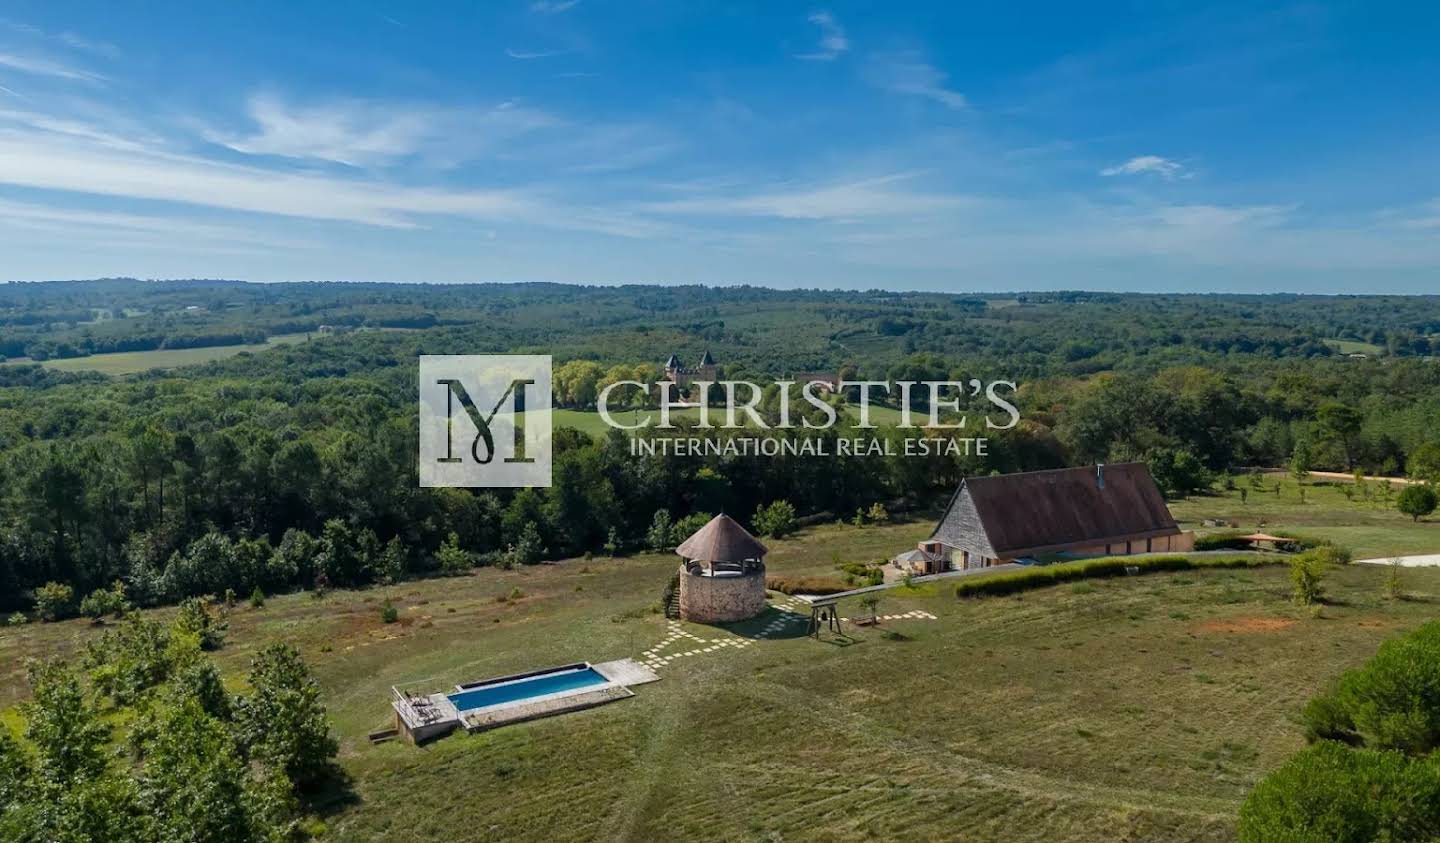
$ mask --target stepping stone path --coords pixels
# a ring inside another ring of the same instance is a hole
[[[686,631],[679,620],[669,619],[667,623],[667,634],[661,641],[640,655],[639,661],[652,670],[657,670],[668,665],[675,660],[709,653],[729,647],[739,649],[749,646],[754,640],[736,636],[709,638],[705,638]],[[679,641],[679,647],[692,645],[693,649],[664,653]]]
[[[926,611],[919,610],[915,610],[904,614],[884,615],[877,616],[877,621],[908,620],[917,620],[921,619],[934,620],[938,617]],[[853,619],[842,617],[841,622],[848,622]]]
[[[775,616],[758,632],[751,636],[728,635],[724,637],[705,638],[685,630],[681,620],[667,619],[667,632],[662,640],[642,653],[638,660],[653,671],[669,666],[673,662],[727,649],[744,649],[757,641],[773,637],[788,626],[805,622],[810,612],[810,605],[787,594],[774,600]],[[878,621],[909,620],[936,620],[937,616],[921,609],[900,614],[880,615]],[[684,650],[680,647],[691,647]]]

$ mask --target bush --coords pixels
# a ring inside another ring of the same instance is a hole
[[[79,610],[82,615],[89,617],[97,623],[106,615],[112,615],[119,617],[124,614],[128,607],[123,583],[117,581],[109,590],[97,589],[81,601]]]
[[[75,612],[74,593],[73,588],[67,584],[49,582],[35,590],[36,613],[41,621],[57,621],[73,616]]]
[[[871,586],[883,584],[884,578],[883,563],[850,562],[841,564],[837,566],[846,574],[845,581],[849,584],[857,586]]]
[[[1305,710],[1306,731],[1314,738],[1331,738],[1360,744],[1373,749],[1397,750],[1420,756],[1440,748],[1440,621],[1432,621],[1408,635],[1386,642],[1368,663],[1342,675],[1331,693],[1312,702]]]
[[[1289,562],[1294,600],[1301,605],[1308,605],[1320,602],[1324,596],[1323,580],[1328,566],[1333,557],[1323,549],[1314,549],[1290,558]]]
[[[7,618],[7,625],[11,627],[15,627],[24,625],[29,622],[27,616],[22,612],[16,611]]]
[[[646,546],[653,552],[661,552],[673,549],[674,545],[670,542],[673,531],[673,526],[670,514],[667,510],[662,509],[655,512],[650,526],[646,533]]]
[[[1127,568],[1135,568],[1141,573],[1188,570],[1202,568],[1235,568],[1258,567],[1277,563],[1277,559],[1260,556],[1208,557],[1168,556],[1142,557],[1111,557],[1042,566],[1034,566],[1010,573],[964,578],[955,587],[956,596],[960,598],[1005,595],[1081,579],[1119,576],[1127,573]]]
[[[683,542],[709,522],[713,517],[709,512],[695,512],[672,524],[668,549],[672,549]]]
[[[752,522],[756,532],[763,536],[777,538],[792,532],[795,526],[795,508],[788,501],[781,499],[759,507],[756,512]]]
[[[252,592],[249,598],[249,603],[251,607],[257,609],[262,608],[265,604],[266,598],[263,590],[257,585]]]
[[[388,624],[392,624],[397,622],[399,618],[398,611],[390,600],[386,599],[382,605],[381,610],[381,618],[383,623]]]
[[[211,612],[209,599],[201,598],[189,598],[182,602],[171,626],[176,633],[194,637],[202,650],[211,651],[219,649],[223,643],[228,623],[218,618]]]
[[[1399,511],[1410,516],[1417,522],[1421,518],[1431,514],[1437,509],[1437,497],[1435,491],[1426,485],[1410,485],[1401,491],[1396,500],[1396,506]]]
[[[1240,841],[1312,843],[1367,843],[1371,841],[1430,841],[1440,834],[1440,764],[1433,760],[1415,760],[1398,753],[1351,749],[1325,740],[1304,750],[1257,785],[1240,809],[1239,832]]]
[[[817,595],[832,594],[850,590],[852,587],[835,577],[821,576],[802,576],[798,577],[782,576],[771,576],[766,578],[766,588],[786,594],[813,594]]]
[[[465,574],[473,567],[474,561],[470,554],[459,546],[459,541],[457,533],[452,531],[437,552],[436,556],[442,573],[448,576],[457,576]]]
[[[1199,551],[1224,550],[1230,549],[1237,550],[1251,549],[1251,544],[1241,538],[1249,533],[1241,530],[1231,530],[1196,537],[1194,550]],[[1296,552],[1321,547],[1335,547],[1329,540],[1288,532],[1274,532],[1275,537],[1287,540],[1279,544],[1277,549],[1288,552]],[[1340,548],[1335,548],[1338,553]]]

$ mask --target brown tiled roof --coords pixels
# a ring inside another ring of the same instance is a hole
[[[710,562],[726,562],[737,563],[753,559],[761,559],[768,553],[768,549],[736,521],[727,515],[719,514],[677,547],[676,553],[686,559]]]
[[[1107,541],[1175,534],[1180,532],[1145,463],[1120,464],[967,478],[958,489],[932,535],[932,539],[992,558],[1005,558],[1066,548],[1101,544]]]

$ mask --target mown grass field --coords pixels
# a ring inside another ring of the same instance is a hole
[[[1285,568],[1177,573],[1078,583],[1008,597],[958,601],[943,587],[886,594],[882,614],[924,608],[938,620],[905,620],[815,640],[798,633],[677,660],[628,701],[473,736],[456,735],[419,749],[398,743],[370,746],[364,735],[387,723],[390,685],[426,690],[520,669],[637,655],[664,637],[665,620],[650,610],[675,563],[669,555],[643,555],[620,559],[592,559],[332,594],[319,601],[303,594],[272,598],[264,609],[236,608],[220,661],[229,675],[240,676],[253,650],[275,639],[296,644],[316,670],[342,743],[341,762],[352,780],[354,798],[324,808],[329,840],[791,840],[1218,841],[1232,839],[1234,813],[1251,784],[1303,744],[1294,718],[1305,700],[1345,668],[1364,662],[1383,640],[1433,617],[1440,598],[1440,570],[1405,571],[1408,601],[1382,598],[1382,568],[1354,565],[1331,572],[1331,602],[1316,616],[1291,604]],[[918,521],[878,527],[819,526],[772,544],[771,572],[796,574],[832,571],[833,560],[873,559],[914,543],[931,525]],[[98,631],[83,621],[0,630],[0,709],[22,700],[25,657],[68,652]],[[383,625],[378,607],[388,596],[401,608],[401,623]],[[705,638],[738,632],[687,626]]]
[[[273,335],[262,344],[245,344],[184,349],[165,349],[92,355],[84,357],[49,360],[42,363],[44,367],[64,371],[97,371],[112,375],[124,375],[160,368],[170,368],[228,358],[243,352],[256,352],[278,345],[306,341],[307,333]]]
[[[1403,487],[1396,483],[1388,500],[1381,495],[1381,481],[1367,481],[1369,499],[1351,481],[1310,479],[1301,484],[1283,473],[1264,474],[1261,488],[1252,488],[1247,477],[1235,477],[1236,490],[1224,491],[1218,483],[1214,495],[1198,496],[1171,503],[1172,513],[1187,527],[1202,533],[1215,531],[1200,524],[1204,519],[1222,519],[1238,524],[1242,529],[1287,530],[1332,540],[1349,548],[1357,559],[1440,552],[1440,513],[1417,523],[1394,508],[1394,499]],[[1242,501],[1240,486],[1249,490]],[[1277,481],[1281,485],[1278,496],[1273,489]],[[1344,496],[1347,488],[1353,497]]]

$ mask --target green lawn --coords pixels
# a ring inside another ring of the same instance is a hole
[[[1374,355],[1385,351],[1382,347],[1374,344],[1350,340],[1326,339],[1325,343],[1343,354],[1360,353]]]
[[[1213,496],[1197,496],[1170,504],[1177,520],[1201,533],[1215,531],[1200,525],[1201,520],[1218,518],[1234,522],[1244,529],[1289,530],[1329,539],[1350,548],[1357,558],[1374,558],[1414,554],[1440,553],[1440,520],[1423,520],[1418,523],[1394,509],[1394,498],[1403,486],[1395,483],[1389,502],[1381,495],[1381,481],[1368,481],[1369,498],[1348,480],[1306,480],[1303,503],[1300,484],[1284,474],[1264,474],[1262,489],[1251,488],[1247,477],[1235,478],[1236,491],[1217,490]],[[1242,502],[1239,486],[1248,489],[1246,499]],[[1279,496],[1272,489],[1277,481],[1281,485]],[[1344,491],[1348,488],[1354,497],[1346,498]]]
[[[98,371],[112,375],[123,375],[159,368],[171,368],[227,358],[243,352],[257,352],[277,345],[303,342],[308,335],[304,333],[270,336],[264,344],[245,344],[185,349],[164,349],[91,355],[84,357],[49,360],[42,363],[44,367],[64,371]]]
[[[342,743],[341,762],[353,781],[354,801],[327,808],[328,840],[937,840],[1072,841],[1233,839],[1233,815],[1250,785],[1303,745],[1294,718],[1305,700],[1344,669],[1367,660],[1381,641],[1431,618],[1440,595],[1440,570],[1405,571],[1410,601],[1382,599],[1383,568],[1353,566],[1333,571],[1328,582],[1334,601],[1317,616],[1291,605],[1285,568],[1189,572],[1077,583],[1011,597],[958,601],[944,587],[882,598],[882,614],[924,608],[939,620],[908,620],[816,640],[794,635],[678,660],[628,701],[472,736],[456,735],[419,749],[396,743],[371,747],[364,735],[387,723],[389,686],[428,689],[526,668],[637,655],[664,636],[665,620],[650,611],[676,562],[671,555],[645,555],[619,559],[592,559],[359,591],[273,597],[264,609],[237,608],[219,660],[229,676],[239,676],[254,649],[274,639],[295,643],[315,668]],[[779,574],[830,571],[833,559],[866,559],[910,544],[930,527],[919,521],[878,528],[822,526],[774,543],[770,569]],[[71,651],[98,632],[83,621],[0,630],[0,707],[22,700],[24,658]],[[400,624],[381,624],[379,606],[388,596],[402,610]],[[690,626],[706,638],[730,632]],[[516,587],[524,597],[500,601]]]

